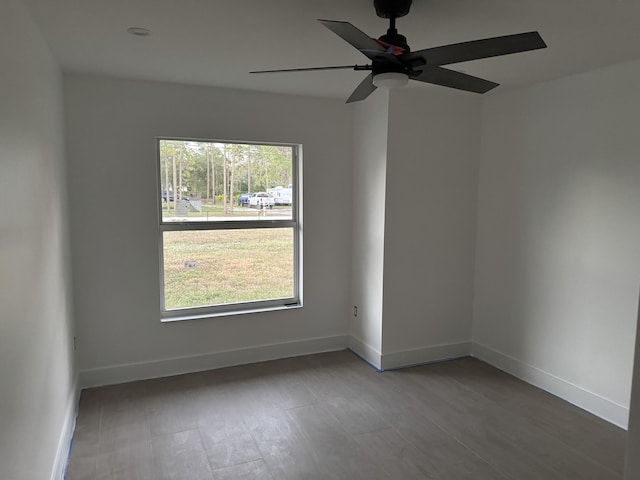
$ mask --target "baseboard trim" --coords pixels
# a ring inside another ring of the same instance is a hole
[[[477,342],[472,342],[472,356],[481,360],[520,379],[563,399],[607,421],[624,429],[628,429],[629,412],[628,408],[547,372]]]
[[[435,345],[422,347],[415,349],[405,350],[382,354],[381,365],[383,370],[390,370],[404,368],[442,361],[450,360],[463,357],[468,357],[471,353],[471,342],[458,342],[458,343]]]
[[[351,351],[378,371],[382,371],[381,364],[382,354],[376,349],[357,337],[351,336],[349,338],[349,348]]]
[[[63,480],[65,477],[75,426],[78,411],[80,390],[79,385],[79,375],[76,375],[74,381],[67,404],[63,426],[60,436],[50,480]]]
[[[291,357],[346,349],[349,345],[349,336],[345,334],[272,344],[261,345],[257,346],[203,354],[127,364],[84,370],[80,371],[80,384],[82,388],[87,388],[181,374],[259,362]]]
[[[396,369],[458,358],[471,355],[516,377],[563,399],[599,417],[624,429],[628,427],[629,412],[628,408],[565,380],[477,342],[467,342],[430,346],[384,354],[358,338],[346,334],[251,347],[204,354],[112,366],[81,371],[68,405],[63,429],[59,442],[54,471],[51,478],[57,480],[62,478],[66,463],[76,415],[80,389],[200,371],[310,354],[341,350],[348,348],[379,371]]]

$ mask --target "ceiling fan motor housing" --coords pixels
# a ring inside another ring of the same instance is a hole
[[[377,15],[382,18],[399,18],[408,14],[413,0],[374,0],[374,5]]]
[[[410,47],[408,46],[406,37],[404,35],[398,34],[396,30],[390,30],[386,34],[379,37],[379,40],[388,44],[396,46],[402,48],[406,53],[410,52]]]

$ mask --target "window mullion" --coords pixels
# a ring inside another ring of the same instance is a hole
[[[298,223],[294,220],[271,220],[269,221],[235,221],[213,222],[203,223],[205,222],[190,222],[160,223],[160,231],[193,231],[216,230],[250,229],[271,228],[278,228],[295,227]]]

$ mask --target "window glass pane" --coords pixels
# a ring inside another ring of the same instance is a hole
[[[169,231],[163,233],[164,282],[165,309],[170,310],[294,297],[294,228],[261,228],[256,229]]]
[[[160,193],[163,222],[291,219],[294,199],[293,182],[293,159],[294,147],[286,145],[265,145],[174,140],[163,139],[159,141],[160,157]]]

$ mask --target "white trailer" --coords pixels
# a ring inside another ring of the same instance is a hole
[[[274,199],[276,205],[292,205],[292,187],[287,187],[278,186],[276,187],[267,189],[267,193]]]

